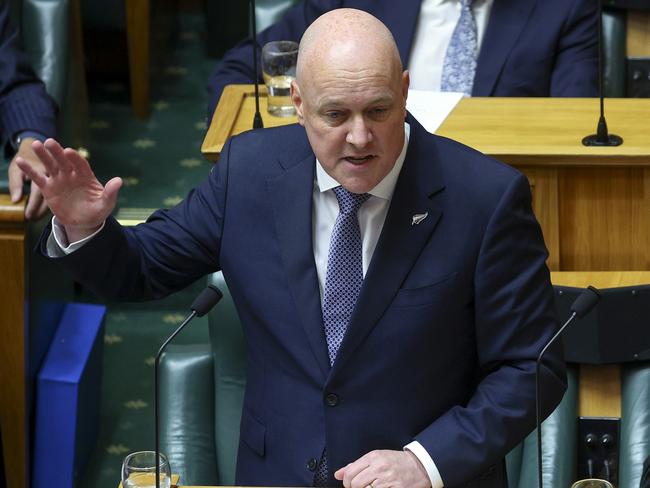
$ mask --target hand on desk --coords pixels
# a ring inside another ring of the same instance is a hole
[[[370,486],[374,488],[429,488],[431,484],[425,469],[417,458],[412,452],[408,451],[376,450],[369,453],[335,472],[335,478],[343,481],[344,488],[364,488]]]
[[[28,163],[22,156],[15,159],[17,166],[40,188],[46,203],[65,229],[69,242],[75,242],[92,234],[99,228],[115,207],[118,193],[122,183],[121,178],[115,177],[102,186],[95,176],[86,160],[71,148],[63,149],[54,139],[47,139],[44,145],[38,141],[31,143],[34,153],[42,165],[37,168]]]

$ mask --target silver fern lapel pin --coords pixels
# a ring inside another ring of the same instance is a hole
[[[427,218],[428,214],[428,212],[424,212],[426,213],[419,214],[415,214],[413,215],[411,225],[417,225]]]

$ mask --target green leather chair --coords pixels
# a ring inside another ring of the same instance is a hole
[[[224,297],[208,315],[210,344],[171,346],[161,359],[160,370],[160,387],[161,451],[168,455],[173,471],[181,476],[181,483],[189,485],[234,485],[235,470],[240,423],[246,377],[245,369],[246,354],[242,329],[231,297],[221,273],[216,273],[209,278],[223,293]]]

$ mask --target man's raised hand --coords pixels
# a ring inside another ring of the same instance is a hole
[[[65,228],[69,242],[75,242],[94,233],[102,224],[114,209],[122,180],[118,177],[112,179],[102,186],[95,176],[86,160],[71,148],[63,149],[54,139],[49,139],[43,144],[36,140],[32,145],[34,152],[43,165],[44,170],[35,169],[21,157],[16,158],[16,164],[40,189],[45,200],[53,213]]]

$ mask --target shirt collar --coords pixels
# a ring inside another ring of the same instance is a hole
[[[391,200],[400,172],[404,162],[408,145],[410,133],[410,125],[405,122],[404,125],[405,136],[402,150],[390,172],[372,189],[368,193],[374,196],[387,200]],[[319,160],[316,158],[316,182],[319,192],[325,192],[341,185],[337,181],[328,174],[323,168]]]

